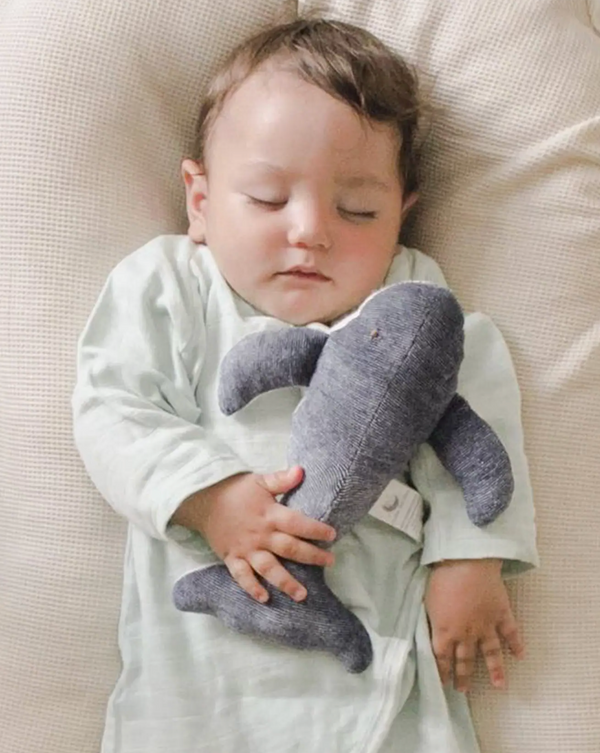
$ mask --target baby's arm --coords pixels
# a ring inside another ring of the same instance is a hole
[[[465,357],[459,377],[459,392],[468,400],[475,411],[490,424],[500,437],[510,457],[515,483],[515,491],[509,508],[487,527],[479,529],[468,521],[462,492],[456,482],[443,468],[430,447],[421,448],[411,467],[413,480],[423,495],[431,504],[430,515],[425,527],[425,541],[422,562],[432,566],[426,601],[432,634],[432,643],[442,678],[446,681],[453,671],[456,687],[468,691],[477,651],[483,652],[492,684],[501,688],[505,682],[501,644],[505,640],[514,656],[522,657],[524,648],[501,575],[513,574],[537,565],[533,504],[526,457],[524,453],[519,390],[507,347],[501,335],[490,319],[478,313],[465,317]]]
[[[477,528],[468,520],[464,498],[458,484],[442,466],[431,447],[424,444],[411,465],[412,479],[425,499],[431,503],[430,515],[426,523],[422,563],[431,566],[426,602],[432,633],[432,643],[442,678],[446,681],[454,671],[456,686],[468,690],[476,651],[483,651],[492,684],[502,686],[504,674],[500,643],[505,640],[514,656],[522,657],[524,648],[502,577],[522,572],[538,564],[535,540],[534,512],[527,460],[524,453],[520,394],[510,354],[501,334],[490,319],[478,313],[465,317],[465,356],[459,377],[459,391],[498,434],[510,457],[516,488],[511,504],[499,518],[486,528]],[[445,286],[444,274],[434,260],[412,249],[404,249],[394,262],[387,280],[389,284],[406,280],[422,280]]]
[[[126,258],[110,275],[80,339],[78,351],[78,377],[73,399],[75,441],[93,482],[115,510],[153,538],[168,539],[175,518],[198,531],[206,530],[206,540],[218,553],[238,552],[249,529],[271,528],[271,541],[259,540],[262,547],[253,558],[260,571],[274,567],[264,560],[270,551],[299,560],[327,564],[332,556],[315,546],[298,539],[296,530],[314,539],[326,538],[331,529],[287,509],[276,503],[268,484],[250,470],[224,441],[203,429],[201,411],[196,402],[194,384],[202,367],[206,336],[198,284],[184,261],[155,242]],[[198,497],[205,490],[210,501],[217,497],[215,490],[235,475],[233,482],[247,492],[250,484],[262,493],[262,508],[252,507],[241,494],[236,505],[199,504]],[[211,509],[210,525],[197,525],[191,509]],[[282,572],[274,570],[277,585],[283,581]],[[206,558],[215,558],[207,544]],[[292,590],[296,581],[284,583]]]

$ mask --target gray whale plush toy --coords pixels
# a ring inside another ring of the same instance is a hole
[[[309,387],[293,416],[288,461],[305,469],[302,483],[282,498],[282,503],[335,527],[339,539],[368,512],[391,480],[400,477],[421,443],[429,442],[442,463],[462,487],[470,520],[478,526],[489,524],[508,506],[514,489],[510,461],[498,437],[456,392],[458,371],[463,358],[464,320],[461,308],[449,290],[427,283],[408,282],[391,285],[370,297],[347,323],[329,333],[305,326],[248,335],[229,352],[222,365],[219,398],[222,411],[231,415],[263,392],[292,385]],[[285,561],[286,568],[307,588],[307,598],[299,604],[265,582],[270,598],[265,605],[254,600],[236,584],[223,564],[187,573],[176,582],[173,595],[177,609],[214,615],[236,631],[297,648],[327,651],[337,656],[349,672],[362,672],[372,661],[372,645],[367,631],[358,618],[341,603],[325,583],[323,568]]]

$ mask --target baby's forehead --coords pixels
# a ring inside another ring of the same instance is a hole
[[[290,96],[301,97],[306,95],[306,91],[319,91],[326,95],[331,96],[324,88],[309,80],[304,77],[290,65],[273,60],[264,63],[247,74],[239,83],[235,84],[223,102],[221,109],[221,115],[233,109],[232,105],[236,105],[239,101],[259,107],[264,104],[265,98],[276,99],[284,99]]]
[[[305,117],[310,117],[310,112],[320,112],[323,102],[335,103],[340,107],[365,130],[391,130],[399,136],[397,127],[391,123],[376,122],[368,117],[355,106],[340,95],[333,93],[333,86],[328,86],[325,75],[322,83],[303,75],[296,62],[289,58],[280,55],[266,61],[251,71],[232,87],[230,92],[226,95],[215,118],[214,127],[231,119],[245,121],[250,113],[265,111],[269,105],[277,107],[278,101],[285,102],[293,99],[303,104]]]
[[[324,128],[337,128],[340,134],[339,144],[343,144],[343,133],[354,133],[358,144],[375,134],[383,134],[387,140],[392,135],[395,145],[399,145],[399,134],[394,124],[373,121],[353,107],[341,97],[335,96],[323,86],[319,86],[285,67],[266,66],[259,69],[245,79],[225,100],[213,124],[213,133],[230,130],[234,137],[243,132],[249,143],[276,125],[284,125],[291,129],[281,135],[290,139],[294,139],[294,131],[301,127],[322,124]]]

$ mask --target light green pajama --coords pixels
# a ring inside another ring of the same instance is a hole
[[[489,319],[477,313],[466,318],[466,351],[458,389],[502,437],[511,457],[517,487],[510,509],[484,531],[468,522],[460,490],[425,445],[409,468],[412,480],[430,506],[422,544],[369,515],[335,546],[336,564],[326,572],[332,589],[365,622],[374,646],[374,664],[363,674],[351,675],[330,655],[284,649],[230,632],[211,616],[179,613],[171,603],[171,587],[181,574],[216,559],[202,538],[168,522],[180,503],[190,494],[241,471],[266,472],[284,468],[292,412],[302,396],[298,388],[287,388],[262,395],[233,417],[222,417],[216,401],[219,362],[230,348],[248,332],[288,326],[254,310],[227,287],[206,247],[194,245],[186,236],[159,237],[122,261],[110,275],[80,340],[77,384],[73,399],[76,441],[92,480],[114,509],[129,520],[119,638],[124,667],[108,706],[102,753],[471,753],[477,749],[464,697],[441,687],[430,645],[422,602],[428,563],[447,558],[504,557],[507,571],[523,570],[537,562],[531,493],[522,443],[519,394],[506,345]],[[437,264],[417,251],[400,248],[387,282],[415,279],[445,284]]]

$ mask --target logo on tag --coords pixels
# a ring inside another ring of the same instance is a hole
[[[371,516],[401,531],[419,543],[422,539],[423,533],[423,499],[417,491],[406,485],[396,480],[392,480],[384,490],[369,512]]]

